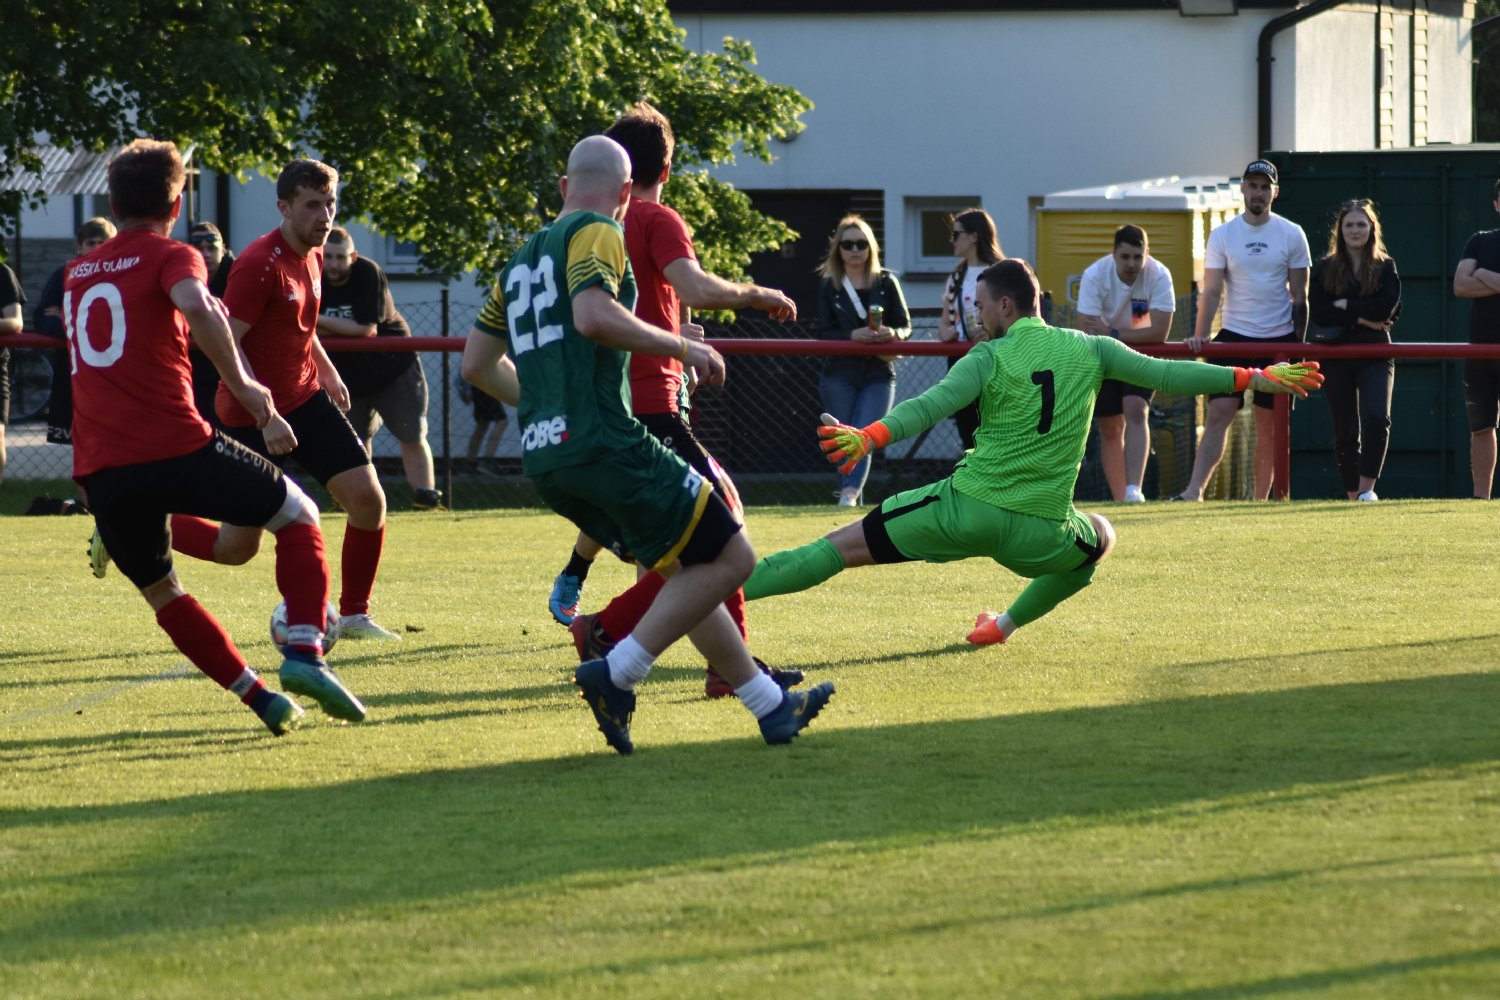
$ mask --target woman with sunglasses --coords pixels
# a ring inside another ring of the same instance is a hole
[[[979,319],[979,310],[975,297],[978,276],[986,267],[1004,258],[993,219],[981,208],[975,207],[959,213],[954,217],[950,237],[954,253],[961,260],[950,276],[945,288],[937,334],[941,341],[983,341],[990,339]],[[979,420],[978,406],[976,402],[953,414],[964,450],[973,449]],[[958,359],[958,355],[947,359],[950,370]]]
[[[1401,284],[1396,268],[1383,243],[1378,215],[1368,198],[1344,202],[1337,212],[1330,234],[1327,253],[1311,270],[1309,293],[1310,319],[1315,327],[1343,332],[1330,342],[1357,344],[1390,344],[1390,330],[1400,310]],[[1388,357],[1364,359],[1330,359],[1323,361],[1324,386],[1332,418],[1335,457],[1342,485],[1350,500],[1377,501],[1374,488],[1385,460],[1389,437],[1394,360]]]
[[[899,280],[880,266],[878,244],[867,222],[859,215],[849,215],[840,220],[830,241],[828,254],[818,270],[824,279],[819,294],[819,322],[822,338],[876,344],[908,339],[911,333],[910,318]],[[860,419],[878,420],[890,410],[894,399],[895,373],[891,358],[866,355],[826,357],[820,379],[820,394],[824,410],[842,422],[862,426]],[[858,506],[869,469],[868,458],[839,480],[838,506]]]

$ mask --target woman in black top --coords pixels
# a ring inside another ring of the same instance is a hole
[[[1004,258],[993,219],[984,209],[975,207],[954,215],[950,239],[954,254],[961,259],[945,285],[937,335],[941,341],[982,341],[990,338],[979,319],[977,296],[977,277],[984,269]],[[964,450],[972,449],[980,420],[977,402],[958,410],[953,417]],[[952,368],[959,358],[955,356],[948,358],[948,368]]]
[[[1376,211],[1368,199],[1357,199],[1341,204],[1330,234],[1327,255],[1317,262],[1310,277],[1309,301],[1312,324],[1343,330],[1336,343],[1390,344],[1390,330],[1400,310],[1401,286],[1395,263],[1386,252]],[[1344,490],[1350,500],[1377,501],[1374,488],[1387,454],[1395,360],[1388,358],[1368,359],[1330,359],[1323,362],[1324,386],[1332,417],[1335,456]]]
[[[819,297],[819,324],[822,338],[873,344],[908,339],[911,333],[910,318],[900,284],[892,273],[880,268],[878,243],[866,221],[856,214],[841,219],[833,232],[828,254],[819,269],[824,278]],[[845,424],[860,428],[881,418],[890,410],[894,399],[895,375],[892,359],[870,355],[827,357],[819,382],[823,409]],[[839,506],[858,506],[871,463],[866,457],[849,475],[840,475]]]

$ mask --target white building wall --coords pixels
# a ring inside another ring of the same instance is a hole
[[[1428,18],[1429,77],[1428,88],[1428,142],[1473,143],[1473,49],[1470,19],[1432,16]]]
[[[726,35],[753,43],[764,78],[794,87],[814,102],[803,134],[790,144],[772,144],[778,160],[769,165],[743,158],[716,173],[744,189],[883,189],[886,193],[886,256],[892,267],[903,269],[916,254],[904,209],[906,198],[977,194],[998,223],[1002,243],[1011,254],[1032,254],[1032,200],[1056,191],[1166,175],[1236,175],[1256,153],[1257,45],[1260,30],[1277,12],[1243,11],[1236,17],[1182,18],[1173,11],[1114,13],[965,13],[834,15],[677,14],[690,48],[716,51]],[[1374,4],[1326,12],[1283,32],[1274,40],[1272,149],[1358,149],[1375,144]],[[1458,20],[1433,14],[1429,19],[1434,37],[1431,94],[1431,138],[1465,141],[1470,102],[1467,41],[1459,45]],[[921,283],[907,289],[914,305],[936,305],[937,284]],[[1403,102],[1396,115],[1405,140],[1409,115]],[[1402,35],[1399,71],[1404,75],[1408,48]]]

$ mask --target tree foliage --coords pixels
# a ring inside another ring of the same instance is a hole
[[[7,163],[27,163],[28,150],[44,137],[56,145],[101,149],[143,133],[195,146],[198,166],[237,174],[256,169],[273,174],[290,156],[314,154],[340,169],[344,180],[341,216],[367,219],[383,231],[417,243],[426,267],[449,274],[472,268],[491,273],[560,201],[556,180],[574,141],[602,129],[635,100],[650,99],[672,118],[679,142],[668,200],[698,229],[706,266],[727,274],[742,274],[751,252],[776,246],[792,235],[784,225],[753,212],[746,197],[701,171],[741,153],[769,160],[769,139],[796,131],[809,102],[789,87],[770,84],[755,73],[751,47],[726,38],[721,53],[688,50],[661,0],[240,0],[76,0],[60,18],[57,5],[36,0],[0,0],[5,31],[0,33],[0,152]],[[1,209],[14,216],[19,204],[14,193]]]

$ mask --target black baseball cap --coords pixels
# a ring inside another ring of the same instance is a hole
[[[1248,177],[1253,174],[1261,174],[1267,176],[1273,185],[1279,183],[1277,170],[1275,165],[1263,159],[1259,159],[1247,165],[1242,173],[1242,177]]]

